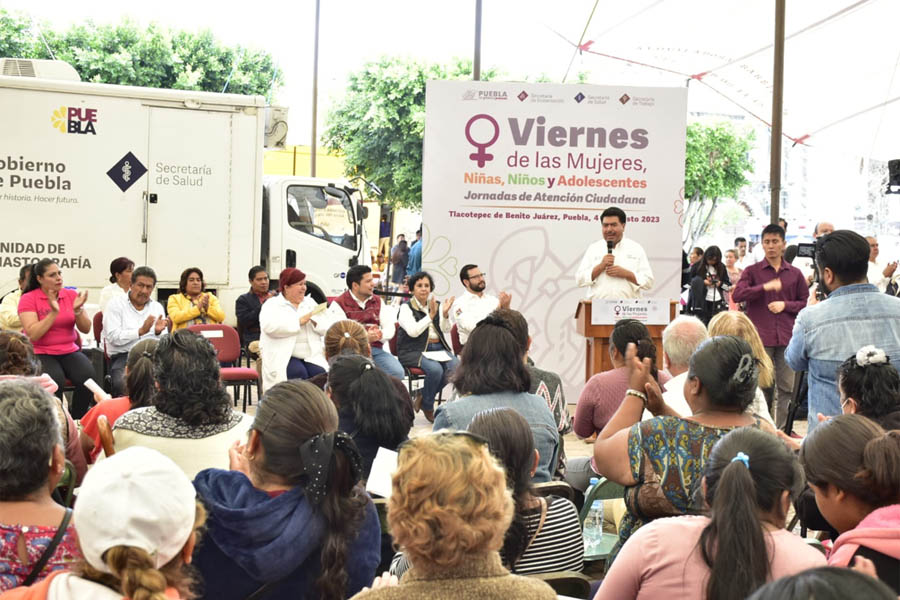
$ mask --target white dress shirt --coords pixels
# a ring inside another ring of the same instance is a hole
[[[384,350],[388,352],[387,343],[395,334],[397,317],[397,309],[381,301],[381,306],[379,314],[379,325],[382,333],[382,337],[381,341],[385,342]],[[329,326],[335,322],[348,319],[343,310],[337,302],[332,301],[327,311],[326,315]],[[361,310],[365,309],[367,300],[360,300],[350,291],[350,296],[356,301]]]
[[[624,278],[611,277],[605,271],[592,281],[591,276],[594,267],[601,262],[608,253],[606,240],[600,240],[590,245],[585,253],[576,273],[576,284],[580,287],[589,287],[585,298],[620,299],[641,297],[643,291],[648,290],[652,287],[654,280],[653,274],[645,252],[637,242],[623,237],[613,250],[614,264],[634,273],[637,285]]]
[[[151,338],[158,338],[168,333],[166,328],[159,335],[155,335],[155,323],[144,336],[139,334],[139,330],[143,325],[148,316],[156,318],[164,316],[164,310],[160,303],[154,300],[149,300],[141,310],[136,309],[130,300],[129,294],[124,293],[111,299],[103,313],[103,338],[106,344],[106,353],[110,356],[122,353],[126,353],[142,339]]]
[[[450,310],[453,320],[457,326],[460,343],[464,345],[478,323],[499,307],[499,298],[483,291],[480,296],[466,290],[463,295],[455,300]]]
[[[883,274],[885,267],[877,263],[869,261],[868,264],[868,282],[871,284],[876,285],[881,292],[885,292],[890,281],[890,278],[884,276]]]

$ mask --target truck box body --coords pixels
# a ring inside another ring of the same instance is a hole
[[[108,263],[118,256],[128,256],[138,265],[149,265],[157,272],[160,299],[177,290],[181,272],[189,266],[202,269],[207,288],[215,291],[232,324],[235,298],[248,289],[247,270],[262,263],[274,280],[284,266],[296,266],[308,273],[311,294],[323,297],[343,292],[345,271],[351,263],[369,261],[362,225],[362,202],[354,203],[349,190],[330,187],[322,180],[286,177],[263,180],[262,163],[266,103],[259,97],[0,76],[0,276],[0,295],[15,287],[19,267],[49,256],[59,261],[65,285],[90,290],[89,303],[98,301],[100,289],[109,283]]]

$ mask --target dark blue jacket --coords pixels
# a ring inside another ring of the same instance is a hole
[[[326,525],[322,516],[307,500],[301,486],[273,498],[254,487],[246,476],[239,472],[208,469],[197,474],[194,485],[208,512],[207,530],[200,540],[192,562],[203,578],[203,598],[219,600],[242,600],[268,582],[284,580],[264,597],[268,600],[282,598],[300,599],[317,597],[315,582],[321,572],[320,553]],[[346,594],[348,598],[372,582],[380,559],[381,530],[375,506],[369,501],[359,535],[348,545],[347,566],[349,579]]]

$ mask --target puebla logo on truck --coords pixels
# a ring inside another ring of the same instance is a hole
[[[53,111],[51,118],[51,125],[63,133],[76,134],[89,134],[96,135],[96,126],[98,115],[97,109],[91,108],[67,107],[63,106]]]

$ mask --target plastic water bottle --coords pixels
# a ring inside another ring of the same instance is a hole
[[[602,543],[603,527],[603,505],[602,500],[594,500],[584,523],[583,534],[586,555],[591,555],[598,552]]]

